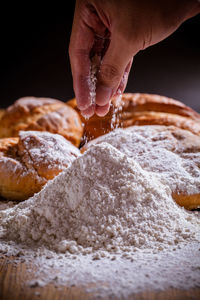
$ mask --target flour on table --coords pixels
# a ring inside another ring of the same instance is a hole
[[[102,249],[109,251],[113,249],[122,249],[132,246],[132,250],[140,248],[151,248],[159,250],[189,240],[195,239],[198,232],[194,224],[192,224],[190,215],[176,205],[170,195],[170,190],[159,182],[157,178],[143,170],[138,163],[128,157],[109,144],[103,143],[90,148],[85,154],[74,161],[70,167],[54,180],[48,183],[42,191],[26,201],[7,211],[0,212],[2,234],[8,239],[30,244],[46,245],[50,249],[63,252],[68,251],[75,253],[83,252],[85,248],[91,247],[91,251]]]
[[[200,285],[199,269],[194,269],[199,253],[199,232],[200,224],[198,212],[188,212],[176,204],[172,199],[170,186],[163,183],[163,179],[149,169],[142,168],[139,161],[118,146],[127,140],[127,132],[118,129],[114,133],[107,135],[107,141],[93,146],[81,156],[74,160],[70,166],[45,186],[43,190],[30,199],[10,208],[0,211],[1,237],[0,249],[2,253],[13,254],[18,251],[29,261],[32,257],[39,267],[38,276],[44,275],[45,283],[54,282],[55,272],[57,284],[64,284],[68,283],[86,285],[92,282],[106,282],[106,286],[102,285],[94,291],[100,295],[108,295],[111,291],[114,296],[120,293],[124,296],[146,289],[165,288],[172,286],[176,288],[188,288]],[[175,279],[168,269],[169,260],[177,268]],[[157,278],[165,271],[167,281]],[[109,140],[113,135],[117,139],[116,146],[113,141]],[[55,269],[54,278],[50,271],[51,267]],[[183,253],[193,253],[185,257]],[[147,149],[151,155],[150,144]],[[145,144],[144,140],[138,142]],[[187,279],[190,272],[190,280]]]

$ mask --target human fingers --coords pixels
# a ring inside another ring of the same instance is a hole
[[[85,1],[76,1],[76,6],[75,11],[71,37],[70,40],[69,53],[72,72],[74,88],[75,93],[77,101],[77,105],[80,110],[84,111],[91,106],[94,99],[92,99],[91,94],[90,78],[91,58],[90,60],[91,53],[94,43],[96,33],[101,35],[105,32],[106,28],[101,22],[96,14],[93,10],[91,6],[87,6]],[[99,42],[97,47],[100,47]]]
[[[88,109],[82,110],[81,109],[81,113],[83,117],[88,118],[89,118],[94,115],[95,111],[95,104],[92,104],[92,105],[87,108]]]
[[[124,74],[121,81],[119,86],[114,96],[119,95],[121,95],[124,91],[126,87],[130,70],[131,68],[133,59],[131,59],[131,60],[128,64],[124,72]],[[96,104],[95,111],[98,116],[102,117],[106,115],[109,111],[110,107],[110,102],[103,106],[100,106]]]
[[[115,96],[119,94],[122,94],[123,93],[125,89],[127,84],[130,71],[130,70],[132,66],[133,58],[132,58],[126,67],[125,71],[124,72],[123,76],[119,85],[115,94]]]
[[[111,40],[110,44],[103,58],[97,78],[96,97],[96,104],[99,106],[104,106],[109,103],[110,98],[114,95],[123,77],[125,69],[132,57],[132,49],[129,48],[127,41],[120,41],[117,37],[113,36]]]
[[[101,106],[100,106],[96,104],[95,109],[96,114],[101,117],[105,116],[108,112],[110,107],[110,100],[109,103],[105,104],[107,105]]]

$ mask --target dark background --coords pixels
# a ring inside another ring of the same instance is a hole
[[[35,7],[8,7],[5,9],[1,9],[1,34],[0,39],[1,43],[0,70],[0,107],[6,107],[22,96],[36,96],[51,97],[66,101],[74,96],[73,87],[68,54],[68,47],[73,17],[74,5],[74,1],[67,1],[67,7],[51,7],[51,12]],[[140,92],[155,93],[168,96],[182,101],[200,112],[200,15],[199,15],[187,21],[172,35],[158,44],[140,52],[135,58],[133,66],[126,91],[131,92]]]

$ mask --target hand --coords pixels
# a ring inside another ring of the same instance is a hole
[[[200,3],[196,0],[125,0],[77,0],[71,37],[69,51],[73,78],[74,88],[78,106],[84,116],[90,117],[95,113],[100,116],[104,116],[109,110],[110,102],[110,98],[118,92],[122,93],[126,86],[130,69],[132,64],[133,58],[138,52],[164,39],[176,30],[184,21],[200,12]],[[94,71],[97,76],[97,81],[92,82],[96,84],[96,100],[92,99],[95,95],[95,90],[91,91],[90,85],[91,65],[95,58],[97,67]]]

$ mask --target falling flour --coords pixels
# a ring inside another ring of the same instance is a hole
[[[90,70],[88,79],[89,95],[90,101],[90,105],[94,105],[96,101],[96,90],[97,78],[97,74],[99,70],[101,62],[101,57],[96,54],[96,56],[95,54],[91,60]]]
[[[31,262],[33,258],[38,268],[36,275],[43,280],[42,285],[51,282],[58,284],[73,284],[86,286],[92,282],[101,284],[86,290],[94,292],[99,296],[118,295],[125,296],[148,289],[187,288],[200,286],[199,242],[200,238],[199,232],[200,224],[198,212],[188,212],[176,204],[172,199],[170,187],[162,182],[157,175],[150,171],[144,170],[136,160],[108,143],[104,142],[93,146],[82,155],[72,162],[70,166],[45,186],[43,190],[28,200],[17,205],[0,211],[1,239],[0,248],[2,253],[9,255],[15,254]],[[118,140],[126,138],[126,134],[119,130],[115,130]]]

